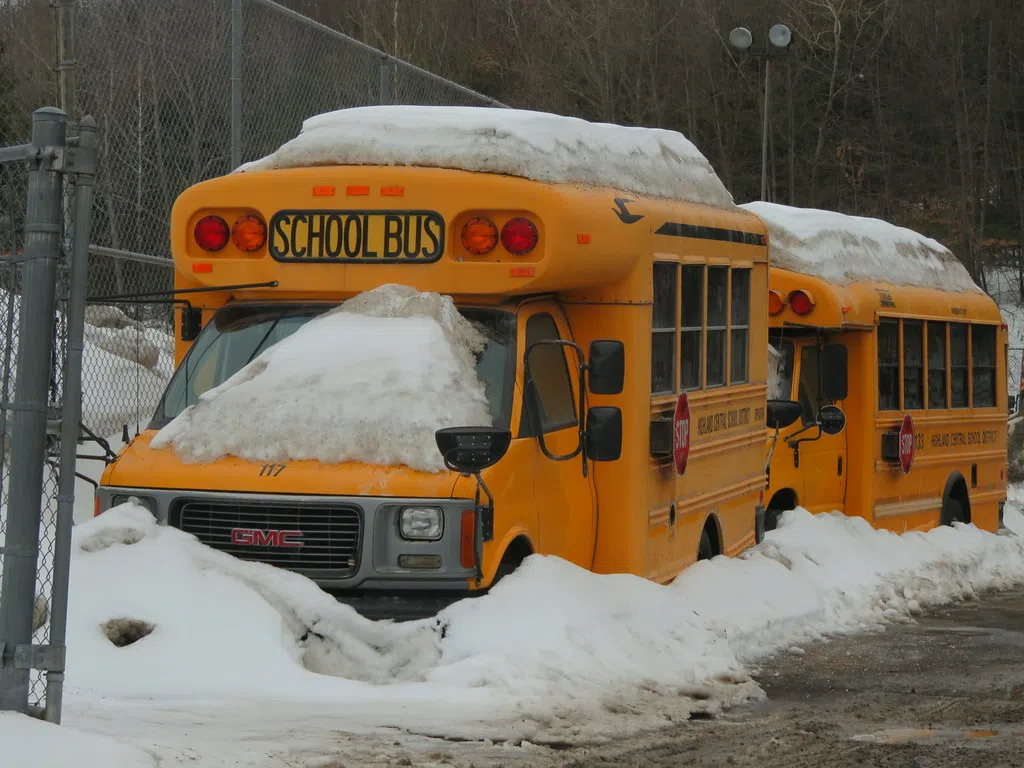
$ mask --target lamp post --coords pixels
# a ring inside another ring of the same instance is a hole
[[[736,27],[729,33],[729,42],[732,47],[751,56],[765,59],[765,82],[763,107],[761,188],[761,201],[767,201],[767,178],[769,131],[769,111],[771,87],[771,65],[773,57],[784,55],[788,50],[792,40],[791,30],[784,24],[779,23],[770,27],[767,36],[767,44],[762,50],[752,51],[753,36],[749,30],[743,27]]]

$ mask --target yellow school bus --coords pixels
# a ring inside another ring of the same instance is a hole
[[[480,593],[532,553],[555,555],[598,573],[631,573],[665,583],[698,558],[737,554],[755,543],[764,485],[764,433],[767,381],[767,240],[762,221],[737,207],[624,194],[622,190],[447,167],[390,166],[352,163],[249,171],[204,182],[182,193],[172,211],[172,242],[178,297],[190,303],[176,326],[178,367],[148,429],[131,441],[104,473],[97,495],[100,512],[135,496],[163,523],[181,528],[218,550],[303,573],[370,616],[422,616],[453,600]],[[149,445],[157,431],[266,348],[314,317],[360,293],[391,282],[451,296],[462,314],[486,330],[488,341],[476,368],[487,387],[494,427],[444,430],[437,438],[450,470],[434,473],[354,462],[330,465],[308,460],[267,463],[228,456],[208,464],[184,463],[173,450]]]
[[[992,531],[1001,527],[1007,480],[1006,372],[1007,332],[996,303],[979,289],[967,290],[963,280],[952,286],[925,287],[874,280],[833,281],[773,265],[769,272],[769,334],[778,369],[772,396],[799,402],[800,422],[782,431],[771,455],[766,528],[774,528],[782,511],[800,505],[812,512],[841,511],[891,531],[924,530],[959,520]]]

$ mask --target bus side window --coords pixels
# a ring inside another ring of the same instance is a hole
[[[747,369],[749,346],[748,342],[749,330],[751,269],[736,269],[731,271],[730,354],[730,384],[746,382],[748,377]]]
[[[820,354],[817,346],[806,346],[801,351],[798,399],[803,408],[802,421],[806,425],[815,423],[821,406],[820,368]]]
[[[682,269],[682,290],[681,343],[682,376],[681,389],[685,390],[700,389],[701,383],[703,353],[702,346],[704,279],[704,267],[699,265],[684,265]]]
[[[971,331],[972,337],[973,407],[992,407],[996,405],[995,386],[995,369],[996,365],[995,348],[995,327],[987,325],[971,325]]]
[[[951,404],[952,408],[967,408],[969,404],[968,351],[967,324],[958,323],[950,323],[950,352]]]
[[[712,266],[708,268],[707,297],[707,326],[706,333],[707,355],[706,361],[707,371],[706,387],[725,385],[726,368],[728,287],[729,267]]]
[[[879,410],[896,410],[900,409],[899,384],[899,324],[897,320],[883,319],[879,323],[877,336],[878,350],[879,384]]]
[[[676,300],[678,272],[676,263],[655,263],[653,267],[654,301],[652,323],[652,354],[651,391],[654,395],[675,392],[676,360],[675,356],[676,338]]]
[[[947,404],[946,381],[946,323],[929,321],[927,325],[928,347],[928,408],[945,409]]]
[[[795,348],[792,341],[775,338],[770,343],[771,351],[769,357],[769,399],[791,400]]]
[[[534,437],[541,433],[546,434],[577,425],[576,410],[564,347],[553,345],[544,345],[536,348],[529,354],[530,368],[533,385],[524,398],[524,417],[521,421],[520,437]],[[541,313],[529,317],[526,330],[526,351],[537,341],[560,339],[555,321],[549,313]]]
[[[924,409],[924,388],[923,325],[921,321],[903,320],[904,377],[904,409]]]

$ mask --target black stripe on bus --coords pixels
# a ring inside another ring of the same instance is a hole
[[[665,222],[656,230],[655,234],[671,236],[722,241],[761,246],[766,245],[766,237],[762,234],[698,225],[673,222]]]

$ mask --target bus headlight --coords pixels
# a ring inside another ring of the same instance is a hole
[[[157,502],[155,498],[149,496],[127,495],[117,495],[112,498],[111,506],[113,507],[130,502],[133,502],[145,508],[155,517],[157,516]]]
[[[441,509],[436,507],[407,507],[401,510],[400,521],[400,532],[403,538],[410,540],[437,541],[443,536],[443,514]]]

